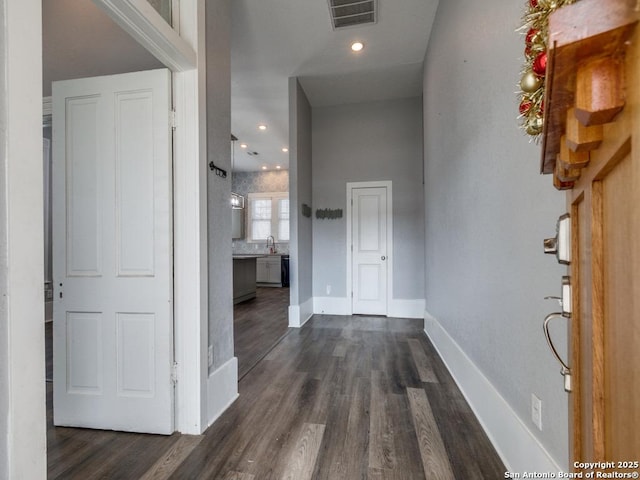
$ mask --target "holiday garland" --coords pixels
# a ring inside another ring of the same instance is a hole
[[[525,60],[519,85],[521,90],[519,94],[520,98],[519,110],[522,121],[522,127],[529,136],[538,137],[542,132],[543,126],[545,81],[547,57],[548,20],[551,13],[561,7],[575,2],[578,0],[527,0],[527,10],[523,17],[523,24],[520,30],[526,31],[524,56]]]

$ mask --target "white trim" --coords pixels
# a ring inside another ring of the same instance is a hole
[[[174,135],[174,278],[175,358],[177,363],[176,408],[176,430],[186,434],[200,434],[206,429],[208,420],[208,354],[208,279],[207,256],[206,111],[198,106],[204,103],[205,86],[204,43],[204,0],[181,0],[180,32],[201,53],[197,70],[173,73],[174,103],[178,126]]]
[[[207,405],[207,427],[216,421],[223,413],[238,397],[238,362],[236,357],[233,357],[209,375],[207,383],[207,396],[208,400]]]
[[[313,315],[314,311],[314,305],[313,298],[310,298],[301,305],[290,305],[288,310],[289,318],[289,328],[299,328],[303,326]]]
[[[347,213],[346,217],[347,235],[346,249],[347,255],[347,260],[346,271],[347,277],[346,281],[347,293],[347,297],[350,298],[350,294],[353,290],[352,265],[352,253],[351,249],[352,239],[352,208],[353,190],[360,188],[368,188],[387,187],[387,314],[388,317],[393,297],[393,262],[394,258],[393,241],[393,204],[392,181],[369,181],[367,182],[348,182],[346,185],[347,198],[346,207]],[[353,301],[348,301],[348,315],[353,314]]]
[[[122,28],[166,66],[175,72],[192,70],[196,68],[197,62],[196,52],[162,17],[146,0],[92,0],[101,8]],[[185,16],[184,12],[178,17],[182,20]]]
[[[423,318],[425,306],[425,299],[393,299],[389,306],[388,313],[388,317],[401,318]],[[313,297],[313,314],[338,315],[351,315],[349,307],[350,299],[346,297]]]
[[[424,311],[425,331],[475,414],[507,469],[512,472],[554,472],[565,471],[540,443],[532,432],[479,369],[434,317]]]
[[[174,75],[175,103],[184,108],[177,108],[181,128],[175,131],[174,174],[174,244],[175,346],[179,380],[176,390],[176,429],[182,433],[199,434],[206,428],[204,420],[206,404],[204,385],[208,369],[207,362],[207,277],[206,226],[202,226],[202,217],[206,218],[206,205],[202,198],[207,189],[201,184],[205,174],[200,171],[203,164],[198,146],[199,138],[197,130],[197,107],[194,103],[198,97],[197,71]]]
[[[40,0],[0,0],[0,21],[2,25],[0,36],[0,133],[0,191],[0,379],[0,478],[45,480],[47,474],[46,441],[47,430],[44,373],[44,312],[43,305],[44,281],[42,122],[42,4]]]
[[[424,317],[425,305],[425,299],[393,299],[388,310],[388,316],[398,318],[410,318],[419,319]]]
[[[339,315],[349,315],[349,299],[346,297],[314,297],[313,300],[314,309],[313,307],[314,314]]]

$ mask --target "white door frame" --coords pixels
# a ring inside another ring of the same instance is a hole
[[[0,262],[0,286],[10,294],[0,299],[0,319],[5,326],[0,328],[0,377],[8,387],[0,394],[0,408],[8,421],[0,421],[0,477],[46,479],[46,434],[44,382],[43,284],[42,191],[41,131],[42,123],[42,11],[41,0],[0,0],[0,18],[4,24],[0,43],[0,69],[4,74],[0,102],[0,146],[5,154],[0,163],[7,175],[2,181],[4,188],[13,185],[20,188],[7,188],[4,200],[0,201],[0,231],[5,233],[0,240],[0,253],[9,263]],[[183,433],[200,433],[206,428],[207,380],[207,304],[206,122],[203,99],[205,95],[205,61],[204,0],[182,0],[179,21],[180,35],[197,54],[193,69],[174,74],[174,103],[180,128],[175,140],[174,217],[176,359],[178,363],[177,413],[176,428]],[[167,48],[169,56],[174,55],[169,41]],[[20,383],[9,380],[20,377]]]
[[[204,64],[196,62],[196,50],[204,50],[204,0],[184,0],[180,1],[179,29],[181,33],[179,38],[146,1],[134,0],[115,1],[93,0],[107,11],[129,33],[173,71],[173,99],[177,128],[174,134],[174,323],[175,360],[177,364],[177,372],[175,425],[178,432],[190,434],[201,434],[209,424],[206,412],[208,365],[207,359],[208,333],[207,219],[206,154],[203,113],[199,107],[199,99],[204,98]],[[51,97],[43,98],[43,115],[51,114]]]
[[[3,387],[0,391],[0,478],[45,479],[47,467],[46,456],[46,430],[44,364],[44,322],[43,187],[41,95],[42,89],[42,0],[0,0],[0,151],[1,186],[0,205],[0,383]]]
[[[392,181],[370,181],[368,182],[348,182],[346,185],[346,198],[347,212],[346,217],[347,239],[346,243],[347,259],[346,271],[347,271],[346,285],[347,307],[347,315],[353,315],[353,299],[352,294],[353,290],[352,253],[352,220],[353,198],[353,189],[368,188],[386,187],[387,191],[387,206],[388,210],[387,221],[387,293],[387,317],[390,310],[393,294],[393,262],[394,258],[393,241],[393,208]]]
[[[200,104],[204,105],[205,91],[205,60],[204,0],[181,0],[176,28],[180,33],[179,37],[145,0],[92,0],[106,10],[112,18],[173,72],[173,99],[177,126],[174,136],[174,341],[177,370],[175,426],[178,431],[189,434],[201,434],[208,426],[207,412],[208,282],[207,256],[206,115]]]

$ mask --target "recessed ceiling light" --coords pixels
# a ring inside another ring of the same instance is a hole
[[[354,42],[351,46],[352,51],[357,52],[361,51],[364,47],[364,44],[361,42]]]
[[[276,168],[276,169],[280,170],[278,169],[281,169],[281,166],[279,165],[277,165]]]
[[[249,146],[245,143],[241,143],[240,146],[241,148],[245,149]]]
[[[258,125],[258,129],[262,131],[265,131],[267,128],[267,126],[263,124],[259,124],[261,125]]]
[[[267,170],[267,166],[262,166],[262,170]]]
[[[282,152],[286,153],[290,150],[286,147],[283,147],[282,150]]]

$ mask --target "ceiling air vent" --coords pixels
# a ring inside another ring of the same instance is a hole
[[[333,28],[336,29],[367,24],[376,23],[377,19],[377,11],[376,6],[377,0],[363,0],[359,1],[353,0],[328,0],[331,16]]]

